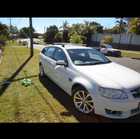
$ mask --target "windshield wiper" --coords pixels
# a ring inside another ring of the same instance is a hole
[[[99,62],[94,63],[94,65],[101,64],[106,64],[112,62],[110,61],[103,62],[99,61]]]
[[[84,66],[89,65],[91,65],[104,64],[110,63],[112,61],[101,62],[103,61],[98,61],[96,62],[92,63],[94,62],[90,63],[86,63],[78,64],[75,65],[79,66],[82,65],[80,66],[86,65]]]

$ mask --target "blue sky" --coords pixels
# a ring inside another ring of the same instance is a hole
[[[114,26],[116,21],[116,18],[83,18],[85,17],[81,18],[75,18],[77,17],[73,18],[69,17],[70,18],[57,18],[59,17],[55,18],[54,17],[52,18],[33,18],[33,27],[35,28],[36,32],[43,33],[44,33],[44,28],[46,28],[51,25],[55,25],[59,27],[63,24],[64,21],[67,21],[70,25],[76,23],[83,23],[85,21],[95,21],[99,23],[103,26],[107,28],[110,28]],[[11,18],[11,21],[12,25],[16,25],[18,28],[19,29],[23,27],[25,27],[29,26],[29,19],[27,18]],[[8,25],[10,24],[10,18],[0,18],[0,22]]]

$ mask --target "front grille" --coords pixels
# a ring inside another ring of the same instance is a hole
[[[119,116],[123,115],[122,114],[122,111],[113,111],[109,109],[105,109],[105,112],[110,115]]]
[[[134,92],[133,95],[134,98],[140,98],[140,87],[138,88],[137,88],[131,91],[132,92]]]

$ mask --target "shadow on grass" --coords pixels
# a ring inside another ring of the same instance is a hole
[[[11,80],[13,81],[11,82],[14,82],[22,80],[26,78],[35,78],[39,76],[37,75],[29,75],[31,76],[27,76],[20,78]]]
[[[43,85],[48,91],[48,92],[52,94],[54,98],[56,98],[68,111],[69,112],[65,111],[59,114],[62,116],[69,116],[73,115],[79,122],[83,123],[87,122],[85,123],[98,123],[109,122],[111,121],[107,118],[97,115],[93,114],[95,113],[89,115],[85,115],[79,112],[74,108],[71,97],[65,92],[60,88],[53,82],[47,77],[42,77],[44,78],[39,77],[40,80]]]
[[[7,80],[4,80],[0,87],[0,96],[3,94],[10,85],[14,79],[23,68],[29,61],[32,57],[33,56],[29,56],[19,67]]]

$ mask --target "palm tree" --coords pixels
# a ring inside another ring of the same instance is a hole
[[[126,22],[125,23],[123,18],[120,18],[120,20],[117,20],[116,23],[118,23],[120,36],[119,43],[120,45],[121,37],[121,33],[125,32]]]

